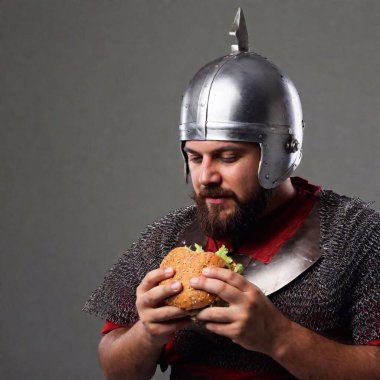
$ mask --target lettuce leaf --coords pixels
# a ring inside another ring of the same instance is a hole
[[[194,245],[195,247],[195,252],[200,253],[204,252],[204,251],[201,245],[195,243]]]
[[[242,273],[244,269],[241,263],[235,263],[232,258],[228,255],[228,249],[224,246],[226,245],[222,245],[215,254],[219,257],[225,262],[225,266],[229,269],[237,273]],[[200,253],[201,253],[205,252],[201,245],[194,243],[195,251],[195,252]],[[187,246],[185,247],[191,250],[191,247]]]
[[[223,244],[222,246],[215,254],[226,262],[227,266],[233,262],[232,258],[228,256],[228,250]]]
[[[223,244],[222,246],[215,254],[219,257],[224,260],[226,264],[225,264],[227,268],[237,273],[242,273],[244,269],[243,265],[239,263],[235,263],[232,258],[228,256],[228,250]]]

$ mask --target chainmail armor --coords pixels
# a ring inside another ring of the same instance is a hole
[[[295,280],[269,297],[276,307],[290,319],[318,333],[347,344],[365,344],[380,337],[380,214],[360,200],[341,196],[331,191],[322,191],[320,198],[320,246],[323,258]],[[146,228],[139,239],[120,259],[105,278],[103,283],[91,296],[85,305],[84,310],[115,323],[129,326],[136,322],[138,318],[135,306],[136,299],[135,292],[136,288],[148,272],[158,267],[164,256],[175,246],[179,236],[188,225],[197,217],[194,205],[183,209],[176,210]],[[175,352],[181,356],[186,364],[208,365],[264,373],[277,372],[284,370],[269,357],[259,353],[246,350],[227,338],[208,332],[196,323],[193,327],[178,331],[173,342]]]

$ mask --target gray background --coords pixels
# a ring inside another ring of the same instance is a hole
[[[252,48],[277,63],[294,81],[300,92],[307,126],[304,149],[304,158],[298,173],[327,188],[368,200],[380,201],[379,160],[377,149],[380,140],[378,107],[380,99],[380,1],[316,1],[274,0],[250,1],[210,0],[204,1],[134,0],[32,1],[4,0],[0,2],[1,52],[0,62],[1,82],[0,175],[1,183],[1,262],[0,379],[100,379],[96,349],[102,322],[81,312],[82,305],[88,295],[101,281],[105,272],[147,223],[176,207],[189,203],[189,189],[182,181],[182,166],[177,139],[177,128],[181,95],[186,83],[200,66],[230,50],[228,32],[238,5],[242,5],[246,15]]]

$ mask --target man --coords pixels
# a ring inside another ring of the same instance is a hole
[[[290,80],[266,59],[248,51],[248,41],[243,14],[239,10],[235,19],[233,33],[238,38],[231,54],[216,60],[202,68],[191,81],[183,99],[180,130],[186,173],[191,176],[196,206],[174,211],[148,227],[138,240],[113,268],[100,288],[94,292],[84,309],[107,319],[99,349],[101,365],[108,379],[150,379],[159,365],[172,368],[171,379],[305,379],[380,379],[380,286],[379,214],[360,201],[324,191],[302,179],[290,177],[300,161],[303,125],[301,105],[295,88]],[[205,268],[201,276],[190,280],[190,286],[216,294],[229,306],[203,309],[196,317],[199,323],[192,322],[187,311],[162,304],[164,299],[181,291],[184,284],[176,282],[162,286],[159,282],[174,275],[173,268],[157,269],[163,257],[174,247],[184,243],[202,243],[206,250],[216,250],[223,244],[233,251],[254,259],[242,275],[220,268]]]

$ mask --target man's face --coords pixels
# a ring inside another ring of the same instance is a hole
[[[252,143],[221,141],[187,141],[184,148],[187,153],[189,166],[194,192],[194,199],[197,205],[198,216],[205,233],[218,239],[225,238],[242,238],[247,231],[257,220],[261,216],[267,205],[269,193],[260,186],[257,175],[261,154],[258,144]]]

